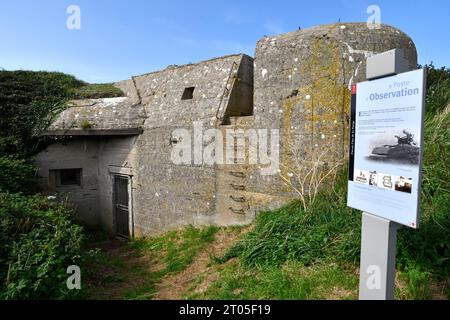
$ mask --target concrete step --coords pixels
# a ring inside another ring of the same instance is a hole
[[[248,127],[253,125],[254,123],[254,116],[237,116],[239,117],[234,116],[229,118],[230,122],[230,125],[228,126],[237,126]]]

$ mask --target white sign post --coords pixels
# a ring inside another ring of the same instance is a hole
[[[426,74],[425,70],[406,71],[407,62],[403,59],[401,50],[393,50],[367,59],[367,79],[378,79],[355,84],[352,89],[352,106],[348,196],[348,206],[363,211],[361,249],[360,278],[360,300],[381,300],[394,298],[396,242],[397,230],[401,224],[416,229],[419,225],[419,212],[423,142],[423,117],[424,111]]]

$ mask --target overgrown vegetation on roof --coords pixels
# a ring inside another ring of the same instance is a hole
[[[124,96],[123,92],[111,84],[89,84],[77,79],[73,76],[56,72],[8,71],[0,71],[0,112],[2,116],[0,120],[0,155],[17,155],[23,158],[28,158],[40,150],[40,143],[39,133],[46,129],[56,114],[63,110],[67,102],[72,99],[102,98]]]
[[[124,93],[121,90],[110,83],[106,83],[104,84],[85,84],[77,88],[74,93],[74,99],[97,99],[104,98],[123,97]]]

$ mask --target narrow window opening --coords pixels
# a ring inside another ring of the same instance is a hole
[[[193,99],[193,95],[195,88],[196,87],[187,87],[189,88],[185,88],[182,96],[182,100],[189,100]]]
[[[81,186],[82,184],[82,169],[59,169],[57,170],[50,170],[50,178],[52,183],[55,187],[74,186]]]

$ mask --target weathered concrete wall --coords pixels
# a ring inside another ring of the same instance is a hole
[[[62,157],[59,152],[63,146],[56,144],[47,149],[45,158],[41,156],[37,164],[45,170],[50,159],[57,159],[61,168],[65,168],[76,159],[90,157],[96,161],[89,164],[85,161],[77,163],[96,181],[95,194],[91,192],[90,213],[84,212],[85,203],[80,195],[72,196],[71,201],[80,205],[80,217],[100,224],[110,232],[114,232],[112,197],[112,172],[124,172],[132,177],[132,210],[136,235],[153,234],[190,224],[197,225],[211,224],[216,220],[217,166],[200,164],[175,165],[171,159],[173,131],[177,129],[185,129],[191,132],[192,144],[194,139],[193,134],[194,121],[203,123],[203,131],[219,126],[227,114],[252,114],[253,100],[253,59],[244,55],[235,55],[205,61],[194,65],[176,66],[116,83],[128,96],[123,98],[73,101],[68,109],[59,115],[49,130],[55,134],[62,134],[61,130],[71,129],[69,135],[83,130],[83,123],[89,123],[93,130],[109,130],[108,135],[114,134],[114,130],[142,127],[145,132],[139,136],[122,138],[107,136],[89,137],[89,131],[84,130],[87,137],[67,141],[69,148]],[[195,87],[192,99],[182,100],[185,88]],[[91,154],[81,153],[78,144],[82,141],[90,145]],[[239,222],[240,217],[236,216],[230,223]],[[206,148],[207,141],[201,145]]]
[[[157,233],[189,224],[200,225],[212,223],[216,212],[216,167],[203,165],[175,165],[171,159],[172,146],[170,140],[175,129],[185,129],[191,132],[192,146],[194,138],[193,133],[194,121],[203,123],[204,130],[218,126],[221,122],[216,116],[218,109],[222,109],[219,116],[224,114],[228,109],[230,98],[239,95],[242,99],[239,105],[233,105],[234,112],[251,113],[252,93],[253,59],[244,55],[236,55],[211,60],[192,65],[169,68],[160,72],[153,73],[133,78],[148,116],[144,126],[145,132],[137,139],[138,159],[137,173],[139,182],[134,196],[137,234]],[[184,88],[195,87],[192,100],[181,100]]]
[[[210,217],[214,212],[215,173],[213,168],[193,165],[176,165],[172,163],[171,158],[172,146],[168,145],[171,132],[178,127],[164,127],[149,130],[139,137],[137,142],[138,156],[137,174],[138,178],[134,197],[135,207],[136,234],[160,233],[165,230],[176,228],[187,224],[200,225],[208,223]]]
[[[297,166],[293,162],[293,154],[301,154],[305,162],[317,156],[321,149],[327,151],[322,160],[329,163],[347,156],[349,113],[350,109],[350,84],[365,80],[365,61],[368,56],[395,48],[402,48],[410,64],[415,67],[417,63],[416,49],[410,38],[397,29],[384,25],[380,29],[370,30],[365,23],[349,23],[320,26],[277,36],[264,38],[257,43],[255,62],[255,89],[254,104],[255,126],[263,128],[280,128],[281,142],[280,174],[287,178],[290,168]],[[258,193],[281,196],[292,194],[290,188],[278,177],[262,177],[257,174],[257,179],[250,182]]]
[[[47,195],[57,195],[59,200],[67,200],[75,206],[77,218],[93,227],[101,226],[109,232],[113,233],[112,182],[112,173],[119,173],[123,169],[127,169],[127,174],[133,172],[135,164],[135,137],[123,137],[113,138],[77,138],[68,140],[64,143],[56,143],[51,145],[36,157],[36,165],[39,169],[40,183]],[[55,186],[50,177],[50,170],[57,169],[82,169],[82,186]]]
[[[138,137],[119,137],[117,138],[112,138],[99,140],[98,157],[98,168],[99,208],[98,212],[100,224],[103,228],[110,233],[114,233],[113,216],[113,201],[112,197],[113,193],[113,174],[124,174],[131,177],[132,191],[132,198],[138,185],[138,178],[135,174],[137,166],[137,151],[135,142]],[[131,206],[130,215],[130,225],[131,223],[131,216],[136,210]],[[130,201],[132,206],[134,201]]]
[[[97,141],[82,140],[78,139],[65,143],[57,143],[50,146],[36,157],[36,167],[39,168],[38,175],[42,186],[46,194],[51,195],[57,194],[59,200],[63,201],[67,199],[69,203],[73,204],[76,212],[77,218],[92,226],[97,226],[99,223],[99,196],[98,173],[98,145]],[[61,169],[82,169],[82,186],[63,186],[57,187],[51,184],[49,175],[50,170]]]
[[[217,120],[215,116],[219,107],[228,105],[229,96],[225,92],[226,86],[231,91],[232,77],[237,76],[238,69],[233,69],[233,62],[240,66],[242,60],[247,63],[246,68],[251,71],[248,66],[252,59],[244,55],[234,55],[205,61],[197,64],[169,67],[162,71],[151,73],[133,78],[147,114],[147,118],[144,125],[145,129],[157,128],[165,125],[190,124],[196,121],[202,120],[214,126]],[[192,100],[181,100],[183,92],[188,87],[195,87]],[[242,79],[247,80],[248,76]]]
[[[58,115],[55,120],[48,129],[48,131],[63,130],[84,130],[88,129],[99,130],[141,128],[146,117],[145,111],[133,95],[130,97],[124,97],[97,99],[91,99],[71,101],[67,109]]]
[[[253,115],[253,82],[254,84],[253,75],[253,59],[247,56],[244,56],[239,67],[237,75],[234,78],[232,89],[230,93],[230,97],[228,103],[224,116],[224,122],[229,123],[229,117],[238,116],[248,116]]]

